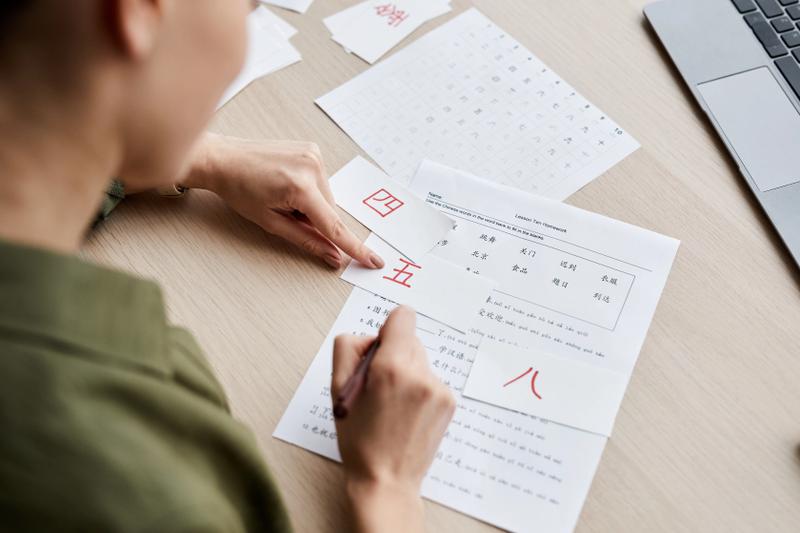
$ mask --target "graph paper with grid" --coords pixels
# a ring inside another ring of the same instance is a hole
[[[635,139],[582,96],[528,50],[477,10],[473,8],[427,34],[394,55],[317,100],[317,104],[394,179],[408,184],[422,159],[427,159],[488,177],[500,183],[559,200],[563,200],[636,150],[639,146]]]

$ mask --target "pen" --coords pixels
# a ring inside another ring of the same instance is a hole
[[[379,339],[375,339],[368,349],[366,354],[358,364],[354,372],[346,382],[336,399],[334,403],[333,413],[335,418],[344,419],[347,415],[352,407],[353,403],[363,387],[366,381],[369,366],[375,355],[380,344]]]

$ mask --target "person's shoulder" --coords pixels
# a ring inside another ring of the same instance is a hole
[[[193,531],[252,531],[264,525],[266,530],[285,530],[289,526],[282,505],[250,433],[229,414],[218,398],[222,391],[200,361],[193,339],[184,331],[170,328],[167,334],[170,356],[160,373],[117,364],[111,354],[107,358],[70,353],[69,348],[40,350],[0,343],[14,356],[0,358],[0,420],[5,436],[0,443],[0,530]]]
[[[189,331],[182,327],[170,326],[167,330],[167,356],[171,377],[176,383],[185,388],[228,411],[229,407],[226,395],[206,357],[195,338]]]

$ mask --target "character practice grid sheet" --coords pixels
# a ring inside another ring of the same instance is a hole
[[[421,161],[426,158],[493,179],[497,182],[558,200],[563,200],[637,149],[639,144],[618,125],[579,94],[528,50],[475,9],[470,9],[352,80],[317,100],[317,104],[391,176],[401,182],[408,182]]]

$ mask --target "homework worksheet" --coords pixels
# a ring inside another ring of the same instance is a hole
[[[500,187],[428,161],[420,167],[410,189],[459,223],[433,253],[462,267],[495,280],[498,286],[477,311],[478,317],[466,335],[421,315],[418,320],[418,334],[427,350],[433,370],[455,392],[459,405],[423,486],[423,496],[510,531],[567,532],[574,528],[606,441],[605,436],[467,398],[461,394],[479,346],[485,337],[493,341],[540,348],[555,356],[572,359],[629,377],[679,245],[675,240],[563,204]],[[394,304],[377,295],[355,288],[310,367],[274,433],[276,437],[338,461],[329,386],[333,337],[340,333],[375,335]]]
[[[573,529],[603,449],[606,438],[462,397],[458,393],[466,380],[479,338],[474,335],[466,335],[418,314],[417,333],[427,350],[434,372],[455,391],[458,399],[458,406],[422,488],[423,496],[464,513],[512,531],[525,531],[566,532]],[[375,335],[395,304],[362,289],[354,288],[273,434],[275,437],[335,460],[339,459],[330,393],[331,359],[334,337],[339,334]]]
[[[632,225],[554,201],[506,188],[491,186],[484,180],[467,173],[430,161],[423,161],[409,189],[457,221],[457,227],[433,250],[435,255],[497,282],[493,295],[478,313],[488,319],[480,331],[491,338],[625,374],[631,374],[679,246],[679,241]]]
[[[620,127],[578,93],[527,49],[473,7],[425,35],[385,60],[317,100],[317,104],[394,179],[407,183],[421,161],[426,158],[470,171],[498,182],[562,201],[637,149],[639,144]]]

